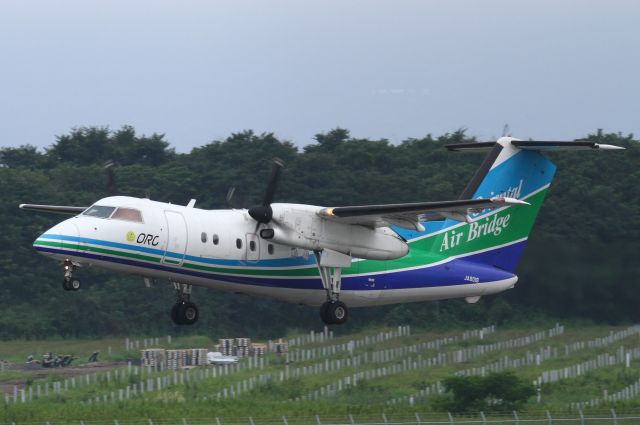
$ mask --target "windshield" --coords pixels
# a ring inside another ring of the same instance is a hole
[[[141,212],[135,209],[119,207],[116,211],[111,217],[113,219],[117,219],[143,223]]]
[[[99,218],[109,218],[115,209],[115,207],[97,205],[93,205],[82,213],[82,215]]]

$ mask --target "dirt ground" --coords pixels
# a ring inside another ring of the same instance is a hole
[[[41,381],[46,380],[51,374],[65,379],[74,376],[104,372],[120,367],[126,366],[128,362],[108,362],[104,361],[74,366],[46,368],[36,364],[13,364],[7,370],[7,372],[22,372],[23,376],[14,379],[2,380],[0,383],[0,394],[13,394],[14,386],[18,386],[18,390],[25,388],[27,381]],[[0,372],[0,379],[2,379],[2,372]]]

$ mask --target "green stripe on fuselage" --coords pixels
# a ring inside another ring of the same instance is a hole
[[[457,257],[498,246],[508,244],[527,237],[532,227],[539,209],[548,189],[544,189],[528,198],[529,206],[512,206],[498,211],[472,223],[465,223],[453,227],[446,231],[409,241],[410,251],[405,257],[390,261],[364,260],[354,262],[351,267],[343,269],[343,276],[384,272],[419,267],[426,267],[451,257]],[[293,268],[251,268],[250,264],[237,268],[232,268],[185,260],[181,266],[174,266],[200,271],[236,275],[275,277],[319,277],[316,266],[304,266]],[[152,256],[129,252],[115,248],[104,248],[93,245],[37,240],[34,245],[97,253],[135,259],[157,263],[161,262],[162,256]]]
[[[120,250],[97,247],[93,245],[80,245],[77,243],[70,244],[64,242],[36,240],[35,245],[65,249],[98,253],[106,255],[111,255],[130,258],[158,263],[160,262],[160,258]]]

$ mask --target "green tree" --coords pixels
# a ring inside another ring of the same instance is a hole
[[[519,409],[531,397],[535,394],[535,389],[531,383],[517,376],[514,372],[491,373],[486,376],[457,376],[446,378],[443,382],[447,396],[439,399],[439,408],[456,413],[486,411],[509,411]]]
[[[44,156],[40,153],[38,151],[36,147],[28,145],[24,145],[17,148],[13,148],[9,147],[0,149],[0,167],[19,168],[35,168],[43,166],[45,162]]]
[[[201,310],[201,321],[191,329],[177,329],[167,317],[173,298],[170,286],[160,282],[149,290],[137,278],[117,275],[92,267],[79,270],[87,286],[72,295],[61,290],[62,271],[55,262],[41,256],[32,249],[33,240],[63,217],[17,210],[18,203],[89,205],[107,194],[103,165],[106,160],[117,161],[116,178],[119,194],[183,204],[196,197],[198,208],[228,208],[225,196],[230,186],[237,186],[237,201],[247,206],[261,201],[274,156],[286,162],[276,200],[329,206],[456,199],[483,159],[481,155],[448,153],[444,144],[474,141],[461,130],[440,136],[427,135],[393,144],[386,140],[352,139],[347,130],[338,128],[318,135],[315,143],[299,151],[294,144],[270,133],[238,132],[183,154],[176,154],[162,135],[140,136],[130,126],[113,131],[103,127],[75,129],[59,137],[44,153],[31,146],[0,148],[0,298],[4,310],[0,318],[0,338],[25,338],[58,335],[92,336],[113,334],[182,332],[247,333],[272,337],[283,333],[288,326],[311,327],[319,324],[316,309],[197,288],[193,291]],[[406,324],[441,327],[529,321],[549,315],[562,318],[585,318],[604,323],[628,323],[640,321],[639,263],[635,259],[640,230],[640,150],[633,136],[599,131],[586,137],[597,142],[626,146],[627,151],[550,154],[559,168],[518,268],[519,281],[514,289],[494,297],[485,297],[472,306],[456,300],[379,307],[355,310],[346,326],[350,330],[379,324]]]

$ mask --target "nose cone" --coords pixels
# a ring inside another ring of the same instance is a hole
[[[45,255],[56,256],[64,256],[77,251],[79,242],[79,231],[72,218],[59,223],[45,232],[36,239],[33,244],[34,248],[39,252]]]

